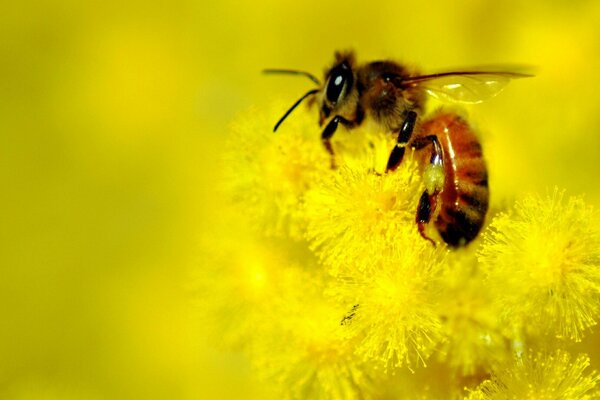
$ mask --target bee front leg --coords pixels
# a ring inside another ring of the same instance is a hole
[[[397,138],[397,142],[391,153],[387,164],[386,171],[392,171],[396,169],[400,164],[403,158],[405,151],[407,145],[412,135],[416,121],[417,115],[415,111],[409,111],[403,123]]]
[[[424,171],[423,178],[426,189],[421,196],[417,209],[416,220],[419,232],[421,236],[435,245],[434,241],[426,235],[425,230],[426,225],[430,222],[431,218],[435,211],[437,204],[439,195],[443,189],[445,177],[443,159],[443,150],[436,136],[432,135],[424,137],[414,140],[411,146],[417,150],[421,149],[429,145],[433,146],[429,164]]]
[[[337,129],[338,125],[341,123],[350,128],[353,124],[349,121],[340,116],[335,116],[327,125],[323,131],[321,137],[324,146],[327,151],[331,156],[331,166],[333,170],[336,167],[335,162],[335,157],[331,142],[331,138]]]

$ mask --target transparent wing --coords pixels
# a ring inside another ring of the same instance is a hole
[[[484,72],[474,71],[472,72],[453,72],[443,73],[421,76],[405,79],[403,83],[410,87],[418,86],[424,89],[432,96],[442,100],[470,104],[479,103],[489,99],[500,93],[511,80],[517,78],[530,77],[533,75],[514,72]]]

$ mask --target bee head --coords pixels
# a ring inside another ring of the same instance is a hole
[[[354,72],[352,68],[354,64],[354,56],[352,52],[346,53],[336,53],[334,66],[325,72],[325,83],[321,97],[320,124],[322,125],[326,119],[334,113],[337,115],[347,112],[353,112],[357,102],[357,96],[354,96],[355,78]]]
[[[298,70],[278,69],[266,69],[262,72],[269,73],[301,75],[308,78],[319,86],[319,88],[311,90],[305,94],[291,106],[275,125],[274,132],[297,106],[305,99],[310,97],[310,103],[320,97],[320,125],[333,113],[344,115],[351,115],[356,113],[358,102],[358,98],[357,91],[355,87],[355,73],[352,67],[355,63],[355,58],[353,52],[348,52],[342,53],[336,52],[334,66],[325,71],[325,84],[322,86],[319,80],[313,75],[307,72]],[[317,94],[317,98],[311,97]]]

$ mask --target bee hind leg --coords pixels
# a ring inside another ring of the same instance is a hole
[[[419,232],[421,236],[435,245],[434,241],[426,235],[425,229],[436,209],[439,195],[443,189],[445,177],[443,166],[443,157],[442,148],[436,136],[432,135],[420,138],[412,142],[412,147],[418,150],[430,145],[432,146],[432,151],[429,163],[425,169],[423,176],[424,185],[426,189],[421,196],[417,209],[416,220]]]
[[[437,199],[437,195],[431,195],[425,190],[422,194],[417,208],[417,212],[415,220],[417,224],[418,230],[421,236],[436,246],[435,241],[428,236],[425,231],[426,226],[430,222],[431,216],[436,207]]]

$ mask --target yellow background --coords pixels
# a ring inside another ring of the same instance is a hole
[[[108,2],[44,1],[4,3],[0,9],[0,320],[0,399],[201,398],[259,397],[262,391],[242,356],[217,351],[205,339],[202,311],[194,307],[192,277],[203,271],[197,238],[220,222],[212,204],[219,156],[231,119],[251,105],[261,106],[276,98],[292,103],[312,85],[307,79],[260,75],[264,67],[305,69],[319,75],[332,60],[333,50],[355,48],[360,59],[393,58],[432,71],[463,66],[513,63],[537,66],[537,78],[513,82],[499,97],[468,110],[482,134],[490,169],[493,205],[510,204],[514,195],[559,186],[571,194],[585,194],[587,202],[599,207],[600,137],[600,1],[511,1],[405,2],[392,0],[381,3],[362,1],[166,2]]]

